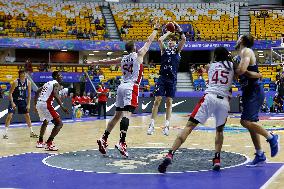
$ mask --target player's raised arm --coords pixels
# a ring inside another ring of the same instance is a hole
[[[166,47],[163,41],[170,35],[173,33],[169,31],[168,31],[158,39],[158,43],[161,50],[161,53],[163,53],[163,52],[166,48]]]
[[[154,26],[154,29],[152,33],[148,38],[144,45],[140,50],[139,48],[138,54],[143,57],[147,52],[148,51],[150,46],[154,40],[157,34],[160,27],[160,25],[158,21],[157,20]]]
[[[185,35],[182,30],[180,26],[175,22],[173,22],[178,33],[179,31],[181,38],[181,40],[178,44],[178,53],[179,51],[180,53],[183,48],[186,42],[186,38]]]

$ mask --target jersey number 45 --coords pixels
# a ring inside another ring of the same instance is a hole
[[[213,84],[219,84],[217,83],[224,84],[228,84],[228,75],[231,74],[227,71],[223,71],[217,70],[219,71],[215,71],[215,73],[213,75],[211,80]]]

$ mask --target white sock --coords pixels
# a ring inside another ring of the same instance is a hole
[[[168,127],[169,127],[170,124],[169,120],[166,120],[165,122],[165,126]]]
[[[154,119],[151,119],[151,120],[150,124],[153,125],[154,125],[154,121],[155,123]]]
[[[263,152],[262,150],[256,150],[256,154],[260,156],[264,153]]]
[[[30,127],[30,133],[33,133],[33,129],[34,128]]]
[[[273,137],[274,136],[270,133],[269,133],[266,139],[269,140],[271,140]]]

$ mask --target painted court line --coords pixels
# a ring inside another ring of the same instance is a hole
[[[266,189],[275,179],[283,170],[284,172],[284,165],[282,165],[272,176],[260,189]]]

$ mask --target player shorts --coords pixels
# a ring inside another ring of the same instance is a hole
[[[162,96],[174,98],[175,97],[176,87],[176,81],[173,77],[173,80],[171,80],[162,76],[160,76],[157,83],[154,95],[157,96]]]
[[[189,120],[197,124],[200,123],[204,124],[210,116],[214,116],[216,120],[216,127],[220,126],[226,123],[226,122],[230,108],[229,101],[228,97],[225,97],[214,94],[205,94],[200,100],[192,112]]]
[[[259,115],[258,115],[265,98],[263,87],[259,85],[255,86],[253,86],[253,91],[252,89],[251,91],[252,87],[244,89],[242,93],[242,105],[243,109],[241,117],[242,120],[246,120],[248,121],[255,122],[259,121]]]
[[[41,121],[47,120],[49,122],[59,117],[60,117],[58,113],[56,111],[52,105],[42,101],[38,101],[36,105],[36,108]]]
[[[28,113],[27,110],[27,102],[24,100],[20,100],[22,101],[14,101],[15,104],[17,108],[18,114],[24,114]],[[8,108],[8,113],[13,113],[14,115],[15,111],[12,107],[12,105],[10,101]]]
[[[120,111],[124,109],[125,107],[129,107],[130,106],[135,108],[138,107],[139,86],[138,84],[132,83],[128,82],[130,83],[122,83],[118,86],[117,91],[116,102],[115,104],[118,111]]]

